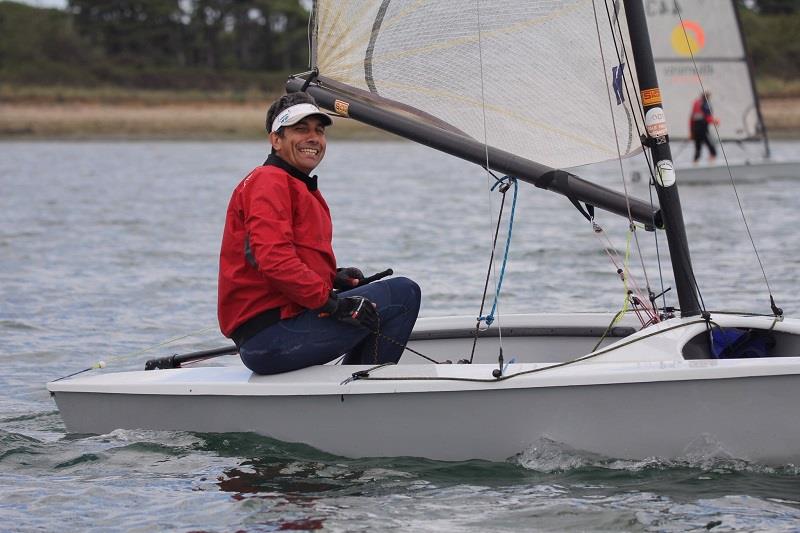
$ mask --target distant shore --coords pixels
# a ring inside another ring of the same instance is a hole
[[[10,104],[0,103],[0,139],[57,140],[137,139],[189,140],[256,140],[265,138],[265,126],[266,104],[252,103],[210,103],[131,104],[81,103],[60,104],[56,103]],[[383,139],[391,136],[351,120],[337,119],[336,127],[331,129],[331,136],[352,139]]]
[[[105,139],[233,140],[263,139],[266,104],[253,101],[240,102],[198,101],[158,103],[148,102],[46,102],[4,101],[0,98],[0,139],[73,140]],[[800,97],[762,99],[761,106],[770,138],[800,139]],[[351,120],[339,119],[331,132],[331,138],[356,139],[390,139],[395,137]]]

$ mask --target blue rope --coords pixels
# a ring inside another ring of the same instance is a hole
[[[508,229],[503,260],[500,274],[495,293],[493,304],[491,310],[487,315],[478,317],[479,322],[484,321],[487,326],[491,325],[495,318],[495,313],[504,277],[508,256],[512,234],[515,211],[518,189],[517,178],[510,176],[505,176],[496,181],[489,191],[495,190],[498,186],[508,180],[514,186],[514,190],[511,213],[509,219]]]

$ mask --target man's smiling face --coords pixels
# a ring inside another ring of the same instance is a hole
[[[306,174],[310,174],[323,158],[326,150],[325,126],[318,116],[311,115],[293,125],[282,127],[282,136],[275,132],[270,133],[270,141],[275,152],[280,158]]]

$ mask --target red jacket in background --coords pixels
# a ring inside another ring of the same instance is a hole
[[[332,247],[332,224],[328,207],[316,185],[316,177],[311,178],[273,154],[269,156],[264,166],[257,167],[235,187],[228,207],[220,254],[218,293],[218,319],[222,333],[229,337],[236,328],[251,318],[269,309],[280,307],[281,319],[293,317],[306,309],[314,309],[324,305],[333,286],[336,262]]]
[[[690,116],[690,130],[691,130],[693,122],[704,122],[707,124],[711,124],[714,120],[707,98],[701,97],[693,101],[692,110]]]

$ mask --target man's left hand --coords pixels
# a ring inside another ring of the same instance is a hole
[[[353,267],[346,267],[337,269],[333,285],[335,289],[342,291],[351,289],[360,285],[361,281],[364,280],[364,276],[360,269]]]

